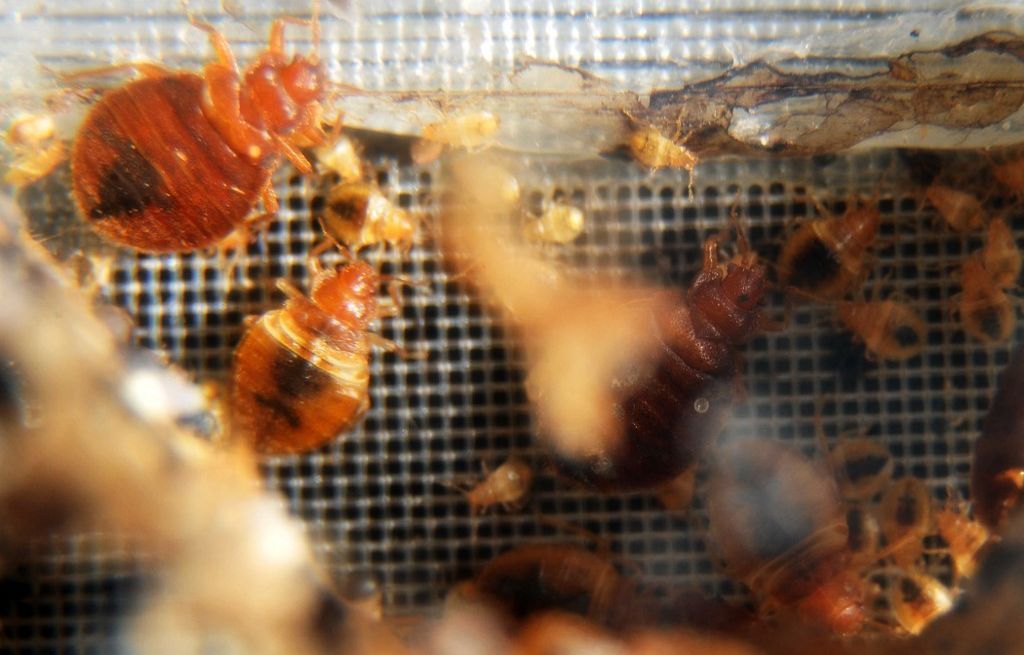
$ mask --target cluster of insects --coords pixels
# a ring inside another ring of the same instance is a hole
[[[613,391],[612,411],[622,429],[614,442],[575,457],[553,452],[547,458],[557,473],[595,492],[656,491],[677,483],[691,489],[696,469],[706,460],[711,472],[706,490],[710,538],[730,575],[744,582],[761,601],[758,616],[789,613],[848,635],[873,624],[915,635],[951,605],[959,578],[970,576],[982,548],[1015,505],[1024,482],[1024,453],[1014,404],[1000,396],[979,443],[971,495],[980,521],[952,496],[940,507],[918,477],[893,478],[887,448],[872,440],[847,441],[814,462],[795,449],[766,439],[715,443],[736,404],[743,400],[743,345],[764,331],[785,329],[764,308],[772,291],[781,291],[791,303],[812,302],[834,307],[838,319],[876,359],[905,360],[921,353],[927,342],[927,325],[911,304],[894,296],[860,298],[873,272],[882,218],[875,200],[854,199],[838,217],[815,201],[819,215],[792,228],[773,263],[757,253],[738,224],[704,240],[700,268],[686,289],[665,289],[645,319],[655,337],[653,355],[604,383]],[[424,217],[392,201],[366,165],[359,142],[345,132],[341,113],[327,126],[324,116],[330,85],[318,53],[288,55],[283,34],[288,23],[305,23],[320,42],[316,11],[309,22],[278,18],[271,27],[268,48],[242,69],[223,34],[191,16],[193,26],[208,33],[216,58],[199,74],[134,63],[138,78],[105,93],[91,108],[69,151],[73,197],[83,220],[112,242],[149,254],[243,247],[279,210],[272,175],[285,161],[303,175],[318,175],[325,191],[316,218],[324,240],[309,253],[312,278],[308,294],[282,279],[283,306],[251,319],[234,355],[227,432],[264,456],[309,452],[352,431],[370,407],[370,355],[374,346],[416,357],[372,330],[374,321],[397,315],[402,305],[396,286],[409,280],[381,274],[359,254],[378,247],[405,257],[429,228]],[[463,597],[492,602],[513,620],[551,610],[573,611],[608,628],[629,626],[675,610],[646,596],[608,557],[570,546],[522,546],[498,556],[461,590]],[[987,214],[981,201],[967,193],[933,181],[923,195],[957,234],[985,230],[984,244],[958,267],[962,291],[955,308],[965,332],[984,344],[1006,342],[1016,325],[1015,289],[1022,257],[1007,221]],[[485,111],[457,114],[424,127],[408,153],[417,164],[429,165],[449,151],[476,151],[493,146],[501,126],[499,114]],[[20,187],[51,172],[67,154],[51,120],[27,115],[12,122],[6,136],[13,158],[6,180]],[[515,512],[527,502],[537,464],[513,454],[479,479],[449,483],[464,496],[473,516],[496,507]],[[523,203],[517,237],[552,246],[571,243],[586,231],[586,212],[574,199],[554,190]],[[650,125],[633,125],[627,146],[637,163],[648,169],[675,168],[693,172],[698,156]],[[948,586],[924,571],[921,563],[938,537],[958,579]],[[995,178],[1019,193],[1022,166],[1001,164]],[[337,268],[325,268],[318,256],[335,247],[349,260]],[[1003,380],[1007,395],[1021,389],[1019,358]],[[709,610],[732,621],[756,620],[716,606]],[[889,611],[886,620],[873,616],[871,605],[881,597]],[[520,201],[514,178],[507,193]]]

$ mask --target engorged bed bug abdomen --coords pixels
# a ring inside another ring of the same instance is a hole
[[[193,25],[207,32],[218,57],[199,74],[168,71],[148,63],[133,66],[144,76],[106,93],[88,114],[73,144],[71,158],[73,193],[79,209],[96,231],[110,240],[146,252],[185,252],[218,244],[238,229],[244,236],[244,225],[259,198],[267,213],[252,217],[262,219],[277,212],[277,200],[270,185],[271,175],[285,157],[303,173],[313,170],[298,148],[322,141],[323,135],[319,122],[324,75],[317,56],[285,56],[282,18],[272,24],[269,46],[244,73],[239,71],[226,39],[211,26],[190,17]],[[319,27],[315,11],[311,25],[316,37]]]
[[[284,307],[266,314],[247,331],[235,354],[232,401],[234,426],[239,436],[263,454],[302,452],[317,447],[353,426],[368,409],[369,358],[370,346],[366,331],[369,322],[377,316],[377,275],[369,265],[359,262],[335,271],[318,271],[308,298],[286,284],[283,288],[290,296]]]

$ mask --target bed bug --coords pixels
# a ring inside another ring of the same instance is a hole
[[[473,515],[479,514],[496,505],[500,505],[508,510],[521,506],[530,490],[533,480],[533,472],[528,463],[513,455],[492,472],[487,472],[485,466],[485,478],[476,484],[466,489],[466,497]]]
[[[652,170],[663,168],[680,168],[692,172],[698,162],[697,156],[690,150],[663,135],[658,129],[651,125],[642,125],[636,127],[631,131],[628,143],[630,152],[637,161]]]
[[[1016,308],[1013,300],[996,282],[985,267],[982,258],[976,254],[971,256],[964,262],[961,273],[961,281],[962,289],[956,309],[965,332],[984,344],[1000,343],[1008,339],[1016,324]]]
[[[829,454],[844,497],[853,500],[868,500],[882,491],[891,482],[893,463],[887,446],[879,441],[865,438],[841,441]]]
[[[1024,189],[1024,157],[1017,156],[1001,163],[992,165],[992,173],[994,178],[1001,184],[1015,194],[1019,195]]]
[[[977,565],[979,551],[988,543],[991,534],[987,528],[969,515],[967,503],[961,499],[957,502],[951,493],[944,507],[936,513],[934,518],[939,534],[947,544],[955,575],[959,577],[969,577],[973,575]]]
[[[585,218],[582,210],[568,203],[558,200],[545,200],[542,204],[540,214],[528,216],[523,226],[523,233],[526,238],[533,241],[564,244],[572,241],[579,237],[584,228]]]
[[[488,563],[469,584],[469,595],[494,603],[512,618],[519,621],[544,612],[556,610],[576,614],[602,625],[610,626],[622,624],[633,611],[634,587],[606,558],[576,546],[560,544],[534,544],[517,547],[503,553]]]
[[[905,303],[888,299],[884,300],[854,302],[844,301],[838,304],[837,310],[841,323],[862,341],[869,355],[880,359],[901,360],[910,358],[919,354],[924,347],[927,331],[926,325],[920,315]]]
[[[278,206],[270,178],[284,156],[302,173],[311,173],[311,165],[295,144],[322,141],[323,135],[319,123],[325,76],[317,54],[288,56],[284,48],[284,26],[295,19],[276,19],[271,27],[268,48],[241,73],[226,39],[214,27],[189,16],[193,25],[207,32],[217,58],[199,74],[166,70],[153,64],[132,64],[143,76],[103,95],[87,116],[73,143],[71,157],[73,192],[80,211],[95,230],[108,239],[144,252],[184,252],[219,244],[233,231],[240,240],[257,199],[262,199],[266,214],[253,218],[258,221],[275,214]],[[315,43],[320,37],[315,3],[311,25]]]
[[[274,454],[301,452],[316,448],[356,424],[368,409],[369,357],[371,343],[394,349],[394,345],[367,331],[369,322],[384,314],[377,300],[379,276],[367,263],[355,262],[336,270],[316,270],[308,297],[286,282],[279,282],[279,287],[288,297],[284,307],[265,314],[248,329],[234,354],[232,408],[233,426],[261,454]]]
[[[802,617],[829,625],[836,633],[847,634],[859,631],[865,619],[866,582],[858,570],[852,567],[847,520],[839,491],[827,469],[807,459],[793,448],[765,439],[737,439],[721,446],[716,452],[707,494],[710,534],[728,572],[741,580],[765,600],[765,607],[789,608]]]
[[[610,380],[618,398],[614,411],[621,419],[621,437],[605,451],[574,459],[560,458],[557,463],[563,472],[603,491],[652,488],[677,476],[695,464],[707,444],[721,431],[735,396],[739,357],[737,347],[753,336],[762,323],[760,308],[768,286],[766,270],[741,237],[739,254],[727,263],[719,263],[719,237],[711,237],[705,242],[703,266],[685,296],[670,291],[671,301],[658,305],[650,320],[658,340],[654,362],[643,362]]]
[[[352,182],[364,179],[364,164],[357,147],[352,139],[340,133],[335,136],[329,137],[327,143],[315,149],[314,153],[319,171],[328,171],[337,175],[341,182]]]
[[[857,287],[864,279],[868,271],[868,251],[874,243],[880,221],[880,215],[875,204],[857,201],[841,217],[835,217],[819,204],[818,210],[822,217],[807,222],[796,229],[784,244],[778,262],[779,278],[781,283],[803,296],[818,300],[836,300]]]
[[[1001,375],[997,390],[992,400],[979,437],[975,442],[971,476],[970,494],[975,515],[990,530],[998,532],[1010,514],[1018,505],[1024,484],[1024,404],[1020,400],[1024,390],[1024,348],[1017,348]]]
[[[847,542],[847,549],[850,555],[850,562],[852,567],[861,567],[869,565],[878,560],[879,554],[879,546],[880,528],[877,520],[873,513],[862,505],[857,504],[849,506],[846,510],[846,521],[848,533]]]
[[[4,175],[4,181],[16,187],[24,187],[48,175],[67,158],[67,151],[64,141],[56,137],[56,123],[50,114],[23,114],[14,118],[5,135],[5,141],[13,156]]]
[[[499,117],[488,110],[457,115],[445,119],[425,126],[420,139],[413,143],[411,154],[413,161],[421,165],[438,159],[446,147],[474,151],[488,147],[500,126]]]
[[[950,590],[934,577],[915,570],[899,571],[895,580],[890,581],[887,591],[887,596],[891,612],[899,625],[909,634],[917,635],[936,618],[952,609],[954,597]]]
[[[923,554],[924,548],[923,538],[930,532],[932,522],[931,517],[932,499],[927,487],[919,478],[908,476],[895,481],[884,492],[879,502],[878,513],[882,534],[886,541],[886,549],[889,557],[900,567],[909,567]]]
[[[342,182],[329,190],[322,213],[318,216],[321,227],[330,239],[354,251],[377,244],[389,244],[406,253],[412,247],[417,221],[410,213],[392,203],[375,184],[357,180]]]
[[[980,252],[980,258],[983,266],[993,283],[1000,288],[1010,288],[1016,286],[1022,266],[1022,257],[1011,230],[1004,220],[996,218],[989,223],[986,241]]]
[[[961,234],[983,229],[987,221],[987,215],[977,197],[970,193],[940,184],[933,183],[925,190],[925,197],[936,209],[942,217],[948,227]]]

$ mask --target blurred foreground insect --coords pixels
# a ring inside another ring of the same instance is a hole
[[[790,608],[803,617],[824,623],[840,634],[858,633],[865,620],[866,583],[860,571],[852,566],[847,523],[840,494],[827,469],[808,460],[795,449],[767,439],[742,439],[723,444],[716,453],[707,495],[710,533],[729,573],[747,583],[753,591],[764,598],[766,608]]]
[[[233,428],[261,454],[301,453],[319,446],[349,429],[362,418],[369,407],[369,357],[371,344],[397,351],[395,344],[367,331],[369,323],[379,316],[391,314],[378,305],[377,296],[380,277],[367,263],[355,262],[337,270],[315,270],[309,298],[284,280],[277,285],[289,297],[284,307],[267,313],[250,327],[235,351],[232,402]]]
[[[499,117],[487,110],[456,115],[425,126],[420,139],[413,144],[411,154],[413,161],[420,164],[430,163],[440,157],[445,147],[474,151],[488,147],[500,126]]]
[[[880,221],[880,215],[874,201],[866,202],[856,201],[842,216],[834,217],[815,200],[821,217],[804,223],[791,234],[783,246],[778,262],[780,283],[802,296],[821,301],[838,300],[862,283],[868,272],[868,251],[874,243]]]
[[[4,175],[4,181],[16,187],[26,186],[46,176],[67,158],[67,150],[64,142],[56,136],[56,126],[53,117],[47,114],[23,114],[14,118],[3,138],[13,157]]]
[[[75,140],[71,152],[73,192],[80,211],[96,231],[114,241],[145,252],[183,252],[219,244],[234,231],[239,242],[244,243],[247,225],[274,215],[279,207],[270,180],[284,155],[300,172],[311,173],[312,167],[296,145],[322,142],[320,101],[326,79],[317,54],[287,56],[283,31],[286,23],[308,23],[292,18],[279,18],[271,25],[268,48],[241,73],[226,39],[214,27],[189,16],[192,25],[208,33],[217,59],[205,67],[203,74],[169,71],[155,64],[141,63],[110,67],[135,69],[142,77],[109,92],[90,111]],[[315,44],[320,42],[316,0],[310,24]],[[247,219],[259,197],[266,213]]]
[[[553,243],[568,243],[576,239],[582,232],[584,228],[585,218],[582,210],[562,200],[544,200],[539,214],[528,216],[523,226],[524,235],[528,240]]]
[[[639,366],[611,381],[618,394],[616,413],[621,419],[623,433],[607,451],[574,459],[561,458],[557,461],[563,472],[601,490],[652,488],[677,476],[695,464],[707,444],[721,431],[734,399],[739,362],[738,346],[748,340],[762,325],[760,309],[768,285],[765,267],[740,235],[740,253],[725,264],[719,262],[719,237],[709,237],[705,243],[703,267],[685,297],[677,296],[650,319],[659,339],[656,361]]]

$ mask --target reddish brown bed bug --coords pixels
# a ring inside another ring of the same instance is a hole
[[[767,439],[737,439],[721,446],[716,452],[707,494],[710,534],[728,572],[744,582],[764,600],[763,608],[787,608],[807,619],[824,623],[838,634],[858,633],[865,620],[866,583],[861,573],[852,566],[847,522],[840,493],[827,469],[807,459],[793,448]]]
[[[326,235],[336,243],[357,252],[363,248],[379,244],[389,244],[404,253],[411,249],[418,222],[413,215],[392,203],[375,184],[357,180],[340,183],[329,190],[322,213],[318,216],[320,224]]]
[[[868,438],[859,438],[842,441],[832,449],[829,456],[844,498],[857,501],[868,500],[882,492],[891,481],[893,465],[889,450],[885,444]]]
[[[961,234],[972,232],[982,229],[988,221],[988,217],[977,197],[970,193],[940,184],[933,183],[925,190],[925,197],[936,209],[942,217],[948,227]]]
[[[996,282],[985,267],[982,259],[979,254],[973,254],[964,262],[961,273],[961,281],[962,289],[956,309],[965,332],[982,343],[989,345],[1003,342],[1008,339],[1016,324],[1016,309],[1014,301]]]
[[[737,391],[738,347],[754,335],[762,324],[760,308],[768,286],[765,267],[741,236],[739,254],[726,263],[719,262],[719,238],[714,236],[705,241],[703,267],[684,297],[669,291],[674,296],[650,320],[659,341],[654,362],[624,372],[611,382],[617,394],[616,414],[621,417],[622,435],[608,450],[582,458],[557,460],[560,468],[565,473],[603,491],[652,488],[671,480],[695,464],[707,445],[722,430]]]
[[[4,139],[11,152],[12,158],[4,175],[5,182],[19,188],[33,183],[48,175],[67,158],[67,149],[63,140],[57,138],[55,120],[51,114],[21,114],[13,119],[5,135]]]
[[[1024,404],[1020,400],[1024,391],[1024,348],[1018,347],[1002,374],[979,437],[975,442],[971,476],[971,498],[975,515],[990,530],[998,532],[1011,512],[1017,507],[1024,485]]]
[[[516,547],[491,560],[460,593],[472,599],[489,601],[499,607],[513,620],[522,621],[531,616],[550,611],[563,611],[583,616],[596,623],[607,626],[623,625],[636,610],[634,585],[618,571],[608,559],[579,547],[565,544],[534,544]]]
[[[886,595],[892,616],[903,630],[912,635],[917,635],[934,620],[952,608],[955,595],[936,578],[916,570],[911,569],[898,572],[894,580],[890,580]]]
[[[370,322],[384,313],[377,300],[379,277],[370,265],[355,261],[338,270],[316,270],[308,297],[283,280],[277,285],[288,297],[284,307],[265,314],[246,332],[235,353],[233,374],[232,419],[236,432],[262,454],[296,453],[316,448],[349,429],[360,420],[368,408],[369,358],[371,343],[394,349],[394,345],[367,331]]]
[[[807,222],[796,229],[784,244],[778,262],[780,283],[802,296],[817,300],[837,300],[858,287],[866,277],[869,267],[868,252],[874,243],[880,221],[880,214],[874,202],[864,202],[857,200],[841,217],[834,217],[815,200],[821,217]]]
[[[943,508],[935,514],[935,521],[939,534],[946,543],[956,578],[972,576],[977,567],[979,551],[988,543],[991,533],[982,523],[970,516],[968,505],[963,499],[956,498],[950,493]]]
[[[1016,286],[1020,275],[1022,264],[1022,255],[1011,230],[1004,220],[996,218],[989,223],[986,241],[980,253],[980,257],[983,265],[993,283],[1000,288],[1010,288]]]
[[[511,456],[492,472],[488,472],[485,467],[485,478],[465,490],[472,514],[479,514],[496,505],[500,505],[507,510],[512,510],[522,506],[533,483],[533,471],[528,463],[516,456]]]
[[[881,531],[886,543],[886,552],[897,566],[905,568],[914,564],[924,552],[924,537],[929,534],[932,526],[932,497],[925,483],[916,477],[908,476],[896,480],[886,489],[879,501],[878,512]]]
[[[1024,190],[1024,156],[1017,155],[1000,163],[992,163],[992,169],[993,177],[1006,188],[1016,195],[1020,195]]]
[[[885,300],[843,301],[839,303],[837,309],[840,320],[845,327],[863,342],[869,358],[896,360],[908,359],[919,354],[924,348],[927,332],[926,324],[919,314],[908,304],[890,299]]]
[[[271,25],[268,49],[241,73],[225,37],[211,26],[190,16],[192,24],[208,33],[217,58],[201,74],[171,71],[152,64],[129,65],[143,76],[105,94],[90,111],[73,144],[71,156],[73,192],[80,211],[95,230],[115,242],[146,252],[182,252],[216,245],[237,229],[239,241],[258,197],[262,199],[266,213],[256,219],[275,215],[278,205],[270,180],[283,155],[301,172],[310,173],[313,167],[295,145],[323,140],[319,123],[325,76],[317,54],[288,56],[285,51],[284,25],[297,19],[280,18]],[[315,44],[320,39],[316,2],[310,23]]]

